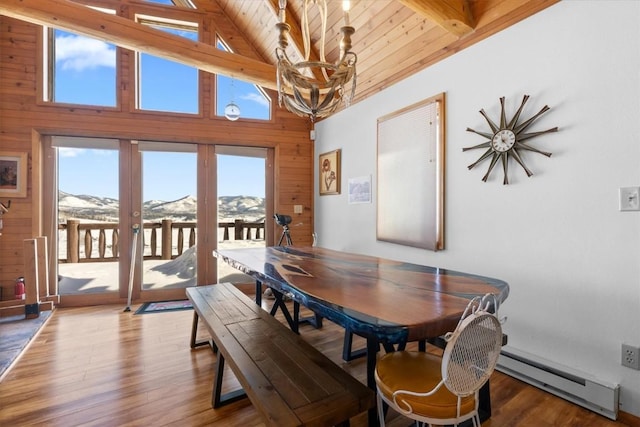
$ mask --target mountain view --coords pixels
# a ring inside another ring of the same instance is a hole
[[[87,195],[74,195],[60,191],[58,204],[59,212],[59,221],[64,222],[68,219],[88,219],[94,221],[101,221],[118,222],[119,201],[117,199]],[[219,221],[231,221],[238,219],[254,222],[263,221],[265,217],[265,209],[264,198],[253,196],[223,196],[218,198],[218,207]],[[171,219],[175,221],[195,221],[197,200],[194,196],[189,195],[177,200],[170,201],[150,200],[143,203],[143,213],[145,221],[153,221],[163,219]]]

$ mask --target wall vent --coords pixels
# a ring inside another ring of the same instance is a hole
[[[511,348],[503,348],[496,369],[501,372],[581,406],[593,411],[613,420],[617,419],[619,399],[619,385],[606,383],[586,374],[541,358],[537,356]]]

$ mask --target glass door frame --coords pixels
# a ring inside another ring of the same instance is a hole
[[[142,208],[142,164],[141,153],[135,140],[119,139],[119,241],[120,245],[119,256],[118,292],[99,294],[63,295],[60,300],[61,306],[81,306],[103,304],[121,304],[126,305],[128,297],[129,279],[131,267],[130,252],[133,239],[133,224],[140,224]],[[216,144],[197,144],[197,198],[196,243],[200,249],[197,250],[197,286],[217,283],[217,265],[212,251],[217,248],[218,230],[217,203],[217,177]],[[43,191],[42,204],[42,227],[43,235],[47,236],[50,261],[49,277],[58,278],[57,261],[58,257],[57,246],[57,198],[54,192],[58,190],[57,169],[57,152],[52,143],[52,136],[40,135],[43,163],[43,186],[49,182],[53,191]],[[275,241],[274,233],[275,229],[274,221],[267,220],[273,217],[276,191],[275,172],[276,147],[257,147],[267,149],[265,169],[265,245],[272,246]],[[161,299],[185,299],[184,289],[180,288],[164,291],[150,290],[142,291],[142,264],[141,258],[135,263],[132,293],[132,301],[136,303]],[[142,239],[138,238],[135,257],[142,257]],[[236,144],[220,144],[227,148]],[[102,139],[98,137],[85,137],[89,139]]]

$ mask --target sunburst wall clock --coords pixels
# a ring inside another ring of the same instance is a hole
[[[533,174],[524,163],[521,154],[522,150],[534,152],[550,157],[552,153],[539,150],[529,145],[529,140],[540,135],[558,131],[558,127],[536,132],[524,133],[533,123],[537,119],[551,108],[546,105],[535,115],[522,123],[518,123],[522,111],[530,95],[524,95],[521,105],[511,120],[507,123],[505,111],[505,97],[500,98],[501,109],[500,124],[496,125],[487,115],[485,111],[481,108],[480,113],[486,120],[491,129],[491,133],[477,131],[468,127],[466,130],[485,137],[489,141],[473,146],[463,148],[463,151],[486,148],[484,154],[476,161],[468,166],[469,170],[485,160],[491,158],[488,170],[482,179],[485,183],[496,164],[501,161],[504,175],[503,184],[508,184],[508,165],[510,156],[521,166],[529,177]]]

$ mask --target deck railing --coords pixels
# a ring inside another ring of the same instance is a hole
[[[66,238],[66,255],[59,253],[59,263],[104,262],[112,262],[118,260],[120,251],[119,242],[119,223],[85,223],[78,220],[67,220],[66,223],[59,224],[58,229],[62,236]],[[163,220],[159,222],[148,222],[143,224],[143,231],[141,235],[143,242],[143,256],[145,260],[157,259],[164,260],[174,259],[183,254],[184,251],[194,246],[196,241],[196,222],[175,222],[171,220]],[[236,240],[264,240],[264,222],[247,222],[241,219],[237,219],[232,222],[220,222],[218,226],[223,241]],[[229,232],[233,228],[233,235]]]

